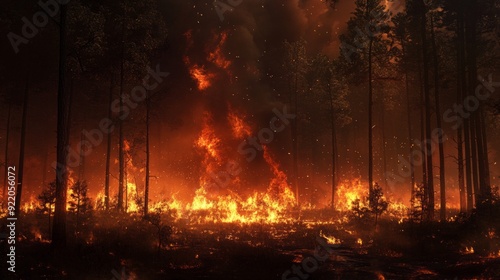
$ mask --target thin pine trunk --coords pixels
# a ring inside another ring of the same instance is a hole
[[[434,74],[434,95],[435,103],[436,123],[438,129],[442,130],[441,114],[440,105],[439,82],[439,59],[436,41],[434,26],[434,19],[431,15],[431,37],[433,54]],[[446,197],[445,174],[445,164],[444,147],[442,134],[440,133],[438,136],[439,160],[440,188],[440,218],[441,222],[446,220]]]
[[[423,0],[420,3],[421,13],[420,26],[422,46],[421,47],[423,62],[423,77],[424,85],[425,107],[425,133],[427,137],[425,152],[427,165],[427,182],[426,186],[428,202],[427,203],[427,220],[434,220],[434,190],[433,179],[432,144],[429,138],[431,137],[431,112],[430,97],[429,74],[429,62],[427,46],[427,7]]]
[[[481,132],[480,132],[482,136],[481,138],[483,142],[482,141],[483,152],[484,172],[482,175],[484,179],[485,189],[485,193],[487,196],[491,195],[491,188],[490,171],[489,166],[488,147],[487,140],[486,125],[485,121],[484,112],[481,107],[481,109],[479,113],[481,128]]]
[[[462,213],[465,213],[467,210],[467,193],[465,184],[464,163],[464,146],[463,125],[460,125],[457,129],[457,153],[458,175],[459,190],[460,202],[460,208]],[[461,9],[460,2],[458,2],[457,23],[457,61],[456,65],[457,69],[457,104],[462,103],[464,94],[463,93],[463,29],[462,14]]]
[[[122,212],[124,210],[123,207],[124,183],[124,174],[125,170],[124,153],[124,137],[123,130],[124,122],[121,118],[121,112],[120,110],[119,123],[119,177],[118,200],[118,206],[117,204],[118,211]],[[123,40],[122,43],[121,63],[120,68],[120,93],[119,97],[120,109],[123,108],[123,103],[124,81],[124,42]],[[124,40],[124,32],[125,28],[123,23],[122,25],[122,39]]]
[[[107,137],[107,145],[106,162],[105,173],[106,171],[105,178],[105,210],[108,211],[109,209],[109,199],[110,195],[109,191],[110,187],[110,168],[112,144],[112,135],[110,130]],[[111,77],[110,86],[109,98],[108,111],[108,119],[111,120],[112,118],[112,113],[111,106],[113,99],[113,77]]]
[[[373,129],[372,131],[373,123],[373,96],[372,73],[372,56],[373,40],[374,39],[370,38],[368,56],[368,88],[369,86],[368,95],[368,153],[368,169],[369,197],[371,197],[373,190]]]
[[[331,123],[331,147],[332,151],[331,155],[332,167],[331,173],[332,172],[331,201],[331,206],[334,211],[335,209],[335,196],[337,187],[336,172],[336,129],[335,120],[334,99],[333,92],[329,93],[330,97],[330,101]]]
[[[387,153],[385,129],[385,109],[384,102],[381,102],[382,111],[381,114],[381,131],[382,141],[383,167],[383,174],[387,174]],[[384,186],[387,187],[388,186],[387,181],[387,175],[383,177],[384,182]]]
[[[408,147],[410,158],[409,156],[410,170],[410,176],[411,181],[410,183],[411,197],[412,201],[414,199],[415,177],[414,166],[412,142],[413,143],[412,131],[411,112],[410,96],[409,79],[407,70],[405,70],[405,83],[407,103],[407,115],[408,137]],[[404,42],[402,43],[403,47],[403,56],[405,55],[405,51]]]
[[[7,199],[6,201],[7,180],[8,176],[8,172],[9,162],[8,164],[9,158],[9,151],[10,131],[11,115],[12,107],[9,103],[8,110],[8,112],[6,128],[5,149],[4,158],[5,172],[3,189],[2,196],[4,203],[2,203],[2,207],[6,207]]]
[[[26,135],[27,114],[28,106],[29,80],[29,77],[25,86],[23,101],[21,132],[20,149],[18,166],[17,175],[18,179],[16,196],[15,201],[16,208],[14,209],[17,217],[21,208],[21,204],[22,192],[24,185],[24,161],[25,157]]]
[[[297,207],[300,203],[299,194],[299,178],[298,155],[298,118],[294,118],[291,122],[292,129],[293,151],[293,171],[294,175],[293,179],[295,187],[296,199]],[[294,111],[297,116],[298,114],[298,77],[299,73],[297,68],[296,70],[294,82]],[[297,54],[297,61],[298,59],[298,52]]]
[[[52,244],[53,248],[61,249],[66,246],[66,218],[67,184],[68,179],[67,164],[67,148],[69,144],[69,131],[70,125],[69,120],[70,94],[65,91],[66,52],[66,27],[67,5],[61,5],[60,10],[60,20],[59,24],[60,28],[59,57],[59,71],[58,94],[57,132],[57,156],[56,179],[56,201],[53,225],[52,238]]]
[[[150,99],[151,98],[147,97],[146,104],[146,166],[145,170],[146,174],[145,183],[144,204],[144,216],[148,216],[148,210],[149,190],[150,168],[150,144],[149,140],[150,126],[150,108],[151,104]]]
[[[423,84],[422,62],[420,58],[417,62],[417,67],[419,80],[419,93],[420,101],[419,99],[420,117],[420,138],[423,142],[425,138],[425,119],[424,106],[425,102]],[[427,180],[427,164],[425,156],[425,148],[422,142],[419,148],[422,154],[422,184],[426,184]],[[427,201],[427,193],[424,189],[424,201]]]

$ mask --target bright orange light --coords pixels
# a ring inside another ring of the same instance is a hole
[[[211,127],[205,122],[205,124],[202,130],[201,134],[196,142],[196,146],[205,150],[208,154],[210,156],[215,159],[220,160],[219,149],[220,138],[216,137],[214,129]]]
[[[193,65],[190,71],[191,76],[195,79],[198,85],[198,90],[203,91],[207,89],[211,86],[211,81],[215,75],[207,73],[207,71],[201,66]]]
[[[230,124],[233,134],[234,137],[240,139],[250,136],[252,132],[250,126],[245,123],[242,117],[241,117],[232,109],[231,109],[228,115],[228,121]]]
[[[352,180],[346,180],[337,186],[335,205],[338,210],[343,211],[347,211],[351,209],[355,200],[359,199],[360,203],[360,207],[368,207],[368,206],[364,198],[367,198],[369,190],[368,189],[367,184],[362,184],[360,179],[354,179]]]
[[[220,35],[220,39],[217,45],[213,51],[209,54],[208,60],[213,63],[218,67],[227,70],[231,64],[231,61],[228,60],[224,57],[222,49],[227,39],[227,34],[228,33],[224,32]]]

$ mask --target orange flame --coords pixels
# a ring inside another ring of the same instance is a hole
[[[204,123],[201,134],[196,142],[196,146],[205,150],[208,156],[216,160],[220,160],[220,156],[219,149],[220,139],[215,135],[215,131],[209,124],[211,121],[211,116],[207,113],[204,118]]]
[[[360,207],[366,207],[368,206],[364,198],[368,196],[368,191],[367,184],[362,184],[360,179],[355,179],[353,180],[346,180],[339,184],[337,188],[336,195],[336,208],[341,211],[347,211],[351,209],[355,200],[360,199]]]
[[[203,91],[207,89],[211,86],[211,81],[215,75],[207,73],[203,66],[193,65],[190,70],[190,72],[191,76],[195,79],[198,85],[198,90]]]
[[[232,109],[230,109],[228,116],[228,121],[231,127],[232,131],[234,137],[239,139],[247,137],[251,135],[251,130],[250,126],[246,124],[242,118]]]
[[[209,54],[208,60],[213,63],[219,68],[227,70],[231,64],[231,61],[228,60],[224,57],[222,48],[226,42],[227,38],[227,33],[223,32],[220,36],[219,42],[218,43],[214,50]]]

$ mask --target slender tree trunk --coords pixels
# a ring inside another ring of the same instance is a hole
[[[427,8],[423,0],[421,0],[421,22],[420,24],[422,45],[423,69],[424,90],[425,100],[425,126],[426,136],[425,145],[427,168],[427,187],[428,207],[427,220],[434,220],[434,189],[433,182],[432,141],[430,141],[431,133],[431,112],[430,97],[429,74],[429,61],[427,47]]]
[[[54,220],[53,224],[52,243],[53,248],[63,249],[66,245],[66,218],[67,184],[68,177],[67,162],[69,139],[69,130],[70,126],[69,119],[70,94],[65,91],[66,50],[66,27],[67,5],[61,5],[60,10],[60,25],[59,60],[58,104],[57,123],[57,156],[56,179],[56,198]]]
[[[105,173],[106,171],[105,178],[105,189],[104,193],[105,199],[105,210],[108,211],[109,209],[109,202],[110,192],[109,194],[110,186],[110,167],[111,157],[112,145],[111,147],[112,141],[112,133],[110,130],[107,137],[107,145],[106,162]],[[108,119],[112,121],[112,113],[111,106],[113,99],[113,76],[111,76],[110,85],[109,99],[108,110]]]
[[[477,146],[478,168],[479,174],[478,172],[479,180],[479,191],[476,195],[476,201],[483,202],[487,198],[488,190],[487,191],[488,186],[486,185],[485,162],[484,157],[485,159],[484,150],[483,143],[484,143],[482,130],[481,115],[481,106],[475,114],[475,130]]]
[[[479,179],[478,172],[479,167],[478,164],[477,147],[476,126],[476,117],[474,112],[472,112],[469,124],[470,134],[471,157],[472,169],[473,190],[474,196],[475,206],[480,202],[479,193],[480,195]]]
[[[466,194],[465,183],[464,172],[463,145],[463,141],[462,128],[458,128],[457,131],[457,152],[458,174],[459,191],[460,201],[460,208],[462,213],[465,213],[467,210],[467,203]]]
[[[465,44],[466,40],[465,25],[465,13],[463,3],[463,1],[458,1],[458,18],[459,32],[458,36],[460,57],[461,65],[460,69],[461,89],[462,95],[459,104],[462,104],[465,99],[468,95],[467,83],[466,66],[466,48]],[[466,186],[467,196],[467,209],[470,213],[474,207],[474,200],[473,193],[472,180],[471,176],[472,174],[471,155],[470,130],[469,123],[470,123],[468,118],[462,118],[463,123],[464,137],[464,145],[465,175]]]
[[[76,213],[75,230],[75,236],[78,236],[79,228],[79,221],[80,207],[81,207],[80,203],[80,199],[81,193],[78,194],[78,195],[76,207]],[[80,189],[79,191],[81,191]]]
[[[421,58],[418,59],[417,66],[419,77],[419,92],[420,102],[419,106],[420,110],[420,139],[423,141],[425,138],[425,112],[424,107],[425,101],[423,85],[423,77],[422,68],[421,64],[422,64]],[[424,184],[424,188],[427,181],[427,164],[425,156],[425,148],[424,143],[421,143],[420,149],[422,156],[422,184]],[[424,201],[427,201],[427,191],[424,190]]]
[[[385,105],[384,107],[385,102],[381,102],[381,126],[382,146],[382,151],[383,159],[382,157],[383,163],[383,174],[387,174],[387,147],[385,129]],[[388,185],[387,182],[387,176],[383,176],[384,183],[384,187],[386,187],[386,189]]]
[[[296,199],[297,207],[300,203],[299,194],[299,178],[298,155],[298,118],[294,118],[291,122],[292,130],[293,160],[293,169],[294,175],[293,179],[295,187]],[[296,70],[294,81],[294,111],[297,116],[298,114],[298,77],[299,73],[297,68]],[[298,49],[297,51],[297,61],[298,59]]]
[[[457,34],[458,48],[458,86],[460,95],[456,97],[458,104],[462,104],[467,94],[465,51],[464,9],[462,1],[458,1],[457,4],[458,8],[457,19],[457,26],[458,30]],[[461,118],[462,124],[459,128],[459,130],[463,130],[463,141],[458,143],[459,147],[463,145],[463,149],[464,155],[462,161],[463,163],[465,160],[465,174],[464,174],[466,198],[466,209],[470,212],[474,207],[472,191],[471,166],[470,157],[471,159],[470,145],[469,138],[470,140],[469,131],[469,122],[467,118]],[[461,156],[460,150],[458,155]],[[459,165],[460,163],[460,157],[459,159]]]
[[[83,145],[80,145],[79,158],[80,161],[78,179],[80,181],[84,180],[84,176],[85,168],[84,170],[85,162],[85,158],[83,149]],[[80,137],[81,144],[82,142],[83,144],[85,140],[85,136],[82,129],[82,131]],[[83,123],[85,123],[85,119],[84,117]]]
[[[330,101],[331,123],[331,144],[332,154],[331,152],[332,159],[331,157],[332,163],[332,171],[331,169],[332,174],[331,199],[331,206],[334,211],[335,209],[335,196],[337,187],[336,172],[336,129],[335,120],[334,99],[333,92],[329,92],[330,97]]]
[[[464,134],[465,156],[465,167],[466,179],[467,201],[467,209],[469,212],[473,210],[474,205],[473,188],[471,174],[472,174],[471,157],[471,150],[469,122],[467,119],[464,119]]]
[[[4,203],[2,203],[2,207],[6,207],[7,203],[6,195],[7,185],[8,172],[9,162],[9,150],[10,132],[12,107],[9,103],[8,110],[6,129],[5,150],[4,157],[5,172],[3,190],[2,194],[2,198]]]
[[[433,54],[434,74],[434,92],[435,106],[436,120],[437,128],[442,131],[441,112],[440,107],[439,80],[439,59],[436,41],[434,26],[434,19],[431,14],[431,37]],[[438,138],[439,153],[440,183],[440,220],[445,222],[446,218],[446,197],[445,174],[445,161],[444,150],[443,137],[442,133],[439,133]]]
[[[491,184],[490,175],[489,162],[488,145],[487,140],[486,125],[485,121],[484,112],[481,107],[481,109],[479,113],[480,121],[482,140],[483,156],[482,160],[483,160],[484,167],[483,174],[481,175],[484,179],[485,189],[484,188],[484,193],[485,197],[487,197],[491,196]]]
[[[373,38],[370,38],[368,56],[368,89],[369,87],[368,94],[369,94],[368,99],[368,170],[369,196],[371,197],[373,190],[373,128],[373,95],[372,74],[373,76],[372,69],[372,58]]]
[[[145,183],[144,204],[144,214],[145,218],[148,214],[149,196],[149,190],[150,168],[150,144],[149,140],[150,126],[150,110],[151,102],[149,97],[147,97],[146,102],[146,166],[145,170],[146,174]]]
[[[123,207],[124,183],[124,174],[125,170],[124,153],[124,139],[123,130],[124,122],[121,118],[122,111],[123,105],[124,79],[124,43],[122,40],[121,68],[120,66],[120,94],[119,98],[120,102],[120,116],[118,116],[119,120],[119,178],[118,199],[118,203],[117,207],[120,212],[124,210]],[[124,24],[122,24],[122,35],[125,31]],[[124,41],[124,34],[123,39]]]
[[[47,183],[47,172],[49,164],[49,147],[46,147],[43,161],[42,172],[42,186],[45,186]]]
[[[125,203],[124,210],[125,208],[125,213],[129,212],[128,211],[128,180],[128,176],[127,169],[125,169],[124,176],[124,187]],[[128,164],[124,165],[127,166],[127,165]]]
[[[410,184],[411,196],[412,202],[415,197],[414,195],[415,185],[415,176],[413,154],[413,141],[412,132],[411,111],[410,92],[409,81],[409,77],[408,72],[409,71],[405,70],[405,82],[407,110],[407,115],[408,137],[408,147],[410,158],[409,156],[410,170],[410,177],[411,181]],[[405,43],[402,39],[402,44],[403,56],[405,56]]]
[[[49,203],[48,216],[49,216],[48,219],[48,224],[49,236],[53,235],[50,233],[52,233],[51,228],[51,220],[52,208],[51,210],[52,205],[53,204]]]
[[[463,26],[461,5],[458,1],[457,24],[457,65],[456,63],[457,71],[457,104],[461,104],[463,101],[463,95],[464,97],[463,88],[464,77],[463,72]],[[465,185],[464,163],[463,144],[464,146],[463,133],[463,125],[460,125],[457,129],[457,154],[458,174],[458,178],[460,201],[460,208],[462,213],[465,213],[467,210],[467,193]]]
[[[24,186],[23,180],[24,178],[24,167],[26,134],[27,115],[28,105],[29,99],[28,101],[29,85],[29,77],[26,83],[23,100],[23,106],[21,132],[20,148],[18,168],[17,174],[18,178],[17,190],[15,200],[16,209],[15,207],[16,216],[18,216],[21,206],[22,191]]]

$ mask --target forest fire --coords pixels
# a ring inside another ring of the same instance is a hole
[[[0,279],[283,279],[496,279],[500,277],[500,143],[500,103],[498,78],[500,54],[498,34],[500,7],[495,1],[423,1],[262,0],[228,1],[67,1],[66,5],[49,0],[36,6],[24,1],[8,1],[0,14],[1,54],[5,56],[0,67],[0,122],[1,170],[3,186],[0,204],[0,247],[6,248]]]

